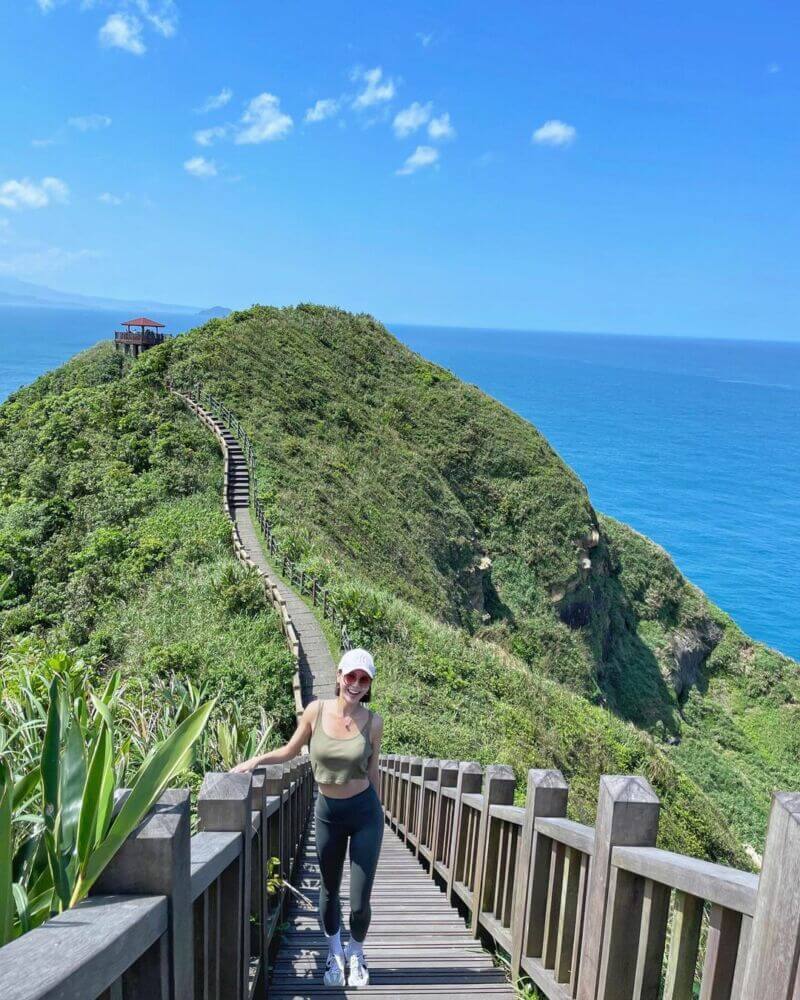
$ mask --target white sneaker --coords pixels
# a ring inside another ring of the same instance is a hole
[[[345,973],[344,960],[342,956],[329,955],[326,962],[326,969],[323,980],[325,986],[345,986]]]
[[[369,983],[369,973],[367,963],[363,953],[351,952],[348,944],[345,952],[345,956],[349,966],[348,985],[351,987],[366,987]]]

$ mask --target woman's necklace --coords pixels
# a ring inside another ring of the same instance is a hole
[[[346,729],[349,733],[353,720],[351,716],[343,712],[340,717],[343,721]]]

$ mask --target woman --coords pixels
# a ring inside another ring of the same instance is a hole
[[[381,717],[363,706],[369,700],[376,669],[371,655],[364,649],[352,649],[343,655],[337,668],[336,699],[312,702],[306,707],[293,736],[285,746],[237,765],[233,770],[244,774],[259,766],[291,760],[308,743],[312,769],[319,791],[315,807],[317,852],[320,868],[320,914],[329,946],[323,983],[329,986],[344,986],[347,966],[349,986],[366,986],[370,980],[363,945],[371,918],[370,897],[383,836],[383,814],[378,795],[379,781],[378,763],[383,725]],[[351,868],[350,891],[350,943],[343,949],[340,931],[341,915],[339,893],[348,838]]]

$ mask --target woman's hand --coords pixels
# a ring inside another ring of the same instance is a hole
[[[247,774],[253,772],[255,768],[259,766],[260,761],[260,757],[253,757],[236,765],[231,769],[231,773]]]

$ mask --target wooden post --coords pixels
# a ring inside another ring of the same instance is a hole
[[[220,908],[221,914],[220,970],[220,994],[231,1000],[245,1000],[249,994],[250,931],[249,927],[250,907],[251,814],[252,796],[250,774],[206,773],[198,798],[197,807],[200,830],[212,832],[239,832],[242,836],[241,854],[221,876]]]
[[[439,779],[437,786],[436,802],[433,829],[433,839],[431,847],[431,875],[433,875],[436,863],[442,860],[445,854],[444,833],[444,797],[442,793],[443,788],[456,788],[458,781],[461,762],[453,760],[446,760],[440,762]]]
[[[593,857],[589,876],[577,998],[587,1000],[630,995],[633,985],[643,896],[641,879],[616,878],[619,869],[611,868],[612,851],[614,846],[653,846],[656,840],[660,806],[658,798],[645,778],[637,776],[613,776],[603,775],[600,782]]]
[[[546,864],[549,856],[545,858],[544,843],[536,844],[535,822],[537,817],[566,817],[568,786],[560,770],[530,769],[528,773],[525,813],[520,841],[511,922],[512,945],[511,954],[511,976],[513,984],[519,979],[521,958],[541,953],[547,896]]]
[[[475,884],[472,900],[472,906],[470,930],[474,938],[479,936],[479,922],[487,865],[497,863],[497,858],[487,859],[485,855],[488,843],[489,819],[490,806],[496,804],[512,804],[515,785],[513,768],[508,765],[491,765],[486,768],[483,781],[483,800],[479,826]]]
[[[386,770],[384,775],[383,790],[383,804],[385,820],[391,825],[391,821],[390,810],[393,792],[395,755],[391,754],[385,756],[385,766]]]
[[[406,807],[409,784],[408,779],[410,771],[411,756],[407,755],[402,755],[399,760],[399,766],[395,807],[395,814],[396,818],[395,827],[397,831],[405,836],[405,830],[399,830],[405,819]]]
[[[397,817],[397,809],[399,782],[399,773],[402,759],[400,755],[392,755],[392,763],[390,797],[388,807],[388,814],[389,822],[391,827],[396,827]]]
[[[419,786],[414,786],[411,779],[414,778],[421,778],[422,770],[422,757],[410,757],[406,802],[403,820],[405,831],[404,842],[408,845],[408,839],[409,829],[413,827],[418,840],[418,829],[416,826],[419,814],[418,807],[412,823],[412,804],[413,798],[412,789]]]
[[[782,793],[773,796],[764,856],[751,932],[748,957],[741,996],[745,998],[768,997],[778,1000],[798,1000],[800,996],[800,793]]]
[[[420,856],[423,839],[428,823],[428,808],[426,802],[425,781],[438,781],[442,762],[438,759],[427,758],[423,760],[421,773],[422,781],[417,824],[419,832],[416,856]],[[435,798],[433,808],[435,814]],[[431,842],[434,839],[432,835]]]
[[[258,850],[251,853],[251,913],[256,917],[258,934],[257,953],[261,960],[259,983],[265,983],[267,974],[267,954],[264,946],[267,917],[266,886],[267,860],[267,819],[265,813],[266,800],[265,789],[265,779],[263,771],[255,771],[252,780],[252,803],[253,813],[260,816],[260,825],[257,837],[253,840]]]
[[[148,957],[143,955],[136,970],[131,969],[130,997],[162,1000],[165,994],[152,992],[152,984],[162,982],[164,963],[168,963],[169,999],[174,1000],[194,996],[193,919],[190,878],[191,867],[190,852],[189,791],[181,789],[167,789],[148,815],[129,837],[103,872],[92,890],[92,894],[155,894],[168,896],[170,916],[165,951],[158,945]],[[135,981],[144,989],[146,984],[149,992],[136,992]]]
[[[283,840],[284,836],[283,821],[283,812],[279,804],[277,811],[271,817],[270,836],[268,840],[267,859],[274,857],[279,858],[279,875],[286,877],[287,873],[283,871],[281,861],[283,854]],[[264,776],[264,784],[263,789],[265,798],[270,797],[276,797],[280,800],[282,793],[284,764],[267,765],[260,769]],[[281,894],[278,895],[278,907],[281,901]]]
[[[457,873],[459,853],[465,832],[462,822],[462,806],[461,799],[464,794],[475,794],[480,793],[483,779],[483,773],[480,764],[474,761],[459,762],[455,797],[450,852],[450,866],[446,889],[447,900],[451,905],[455,905],[456,897],[453,888]]]

